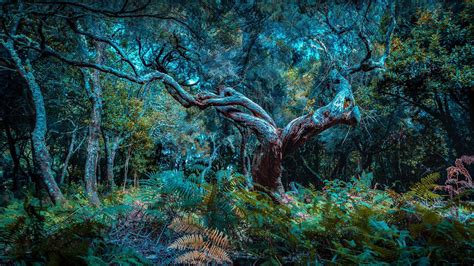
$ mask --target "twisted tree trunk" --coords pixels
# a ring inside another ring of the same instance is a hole
[[[346,78],[334,69],[330,76],[330,82],[338,93],[332,101],[325,106],[319,108],[313,112],[302,116],[295,119],[282,129],[277,127],[272,118],[258,105],[243,95],[230,88],[221,88],[218,95],[207,93],[196,96],[196,105],[201,107],[214,106],[222,114],[242,127],[251,129],[256,135],[259,141],[259,145],[253,155],[252,174],[254,182],[274,192],[283,193],[284,189],[281,181],[282,163],[284,157],[294,151],[308,140],[325,130],[337,124],[356,124],[360,119],[360,114],[358,108],[355,104],[350,85]],[[236,107],[243,107],[249,114]]]
[[[360,119],[360,114],[358,108],[355,104],[350,85],[345,76],[361,71],[369,71],[382,67],[385,56],[377,62],[371,59],[369,48],[362,65],[347,69],[338,70],[334,69],[330,74],[330,83],[337,93],[334,99],[328,104],[317,109],[313,112],[294,119],[285,128],[278,128],[273,120],[263,108],[242,94],[229,87],[219,87],[215,93],[205,91],[195,95],[188,92],[171,76],[166,73],[157,70],[142,75],[130,74],[115,68],[98,63],[94,63],[67,57],[47,46],[38,49],[71,65],[83,68],[89,68],[106,73],[140,84],[147,84],[157,80],[164,84],[167,91],[179,104],[186,108],[195,106],[201,109],[213,107],[225,117],[231,120],[240,127],[247,129],[256,135],[260,145],[253,157],[252,174],[255,182],[274,192],[283,192],[283,187],[281,182],[282,162],[283,158],[315,135],[337,124],[356,124]],[[92,38],[101,39],[92,35],[87,35]]]
[[[35,126],[32,134],[32,138],[34,159],[37,163],[43,182],[52,201],[56,204],[60,204],[65,200],[53,176],[51,168],[51,158],[46,143],[45,139],[47,128],[46,111],[43,97],[41,89],[34,76],[32,67],[28,60],[22,60],[19,56],[13,44],[13,41],[10,40],[2,43],[12,59],[19,73],[26,82],[31,93],[35,109]]]

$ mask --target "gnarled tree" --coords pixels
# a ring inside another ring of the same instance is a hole
[[[333,32],[336,38],[348,33],[358,32],[357,36],[362,42],[366,52],[361,62],[351,67],[343,66],[339,59],[333,59],[332,54],[338,51],[329,52],[321,41],[321,46],[331,60],[332,65],[329,75],[329,85],[337,93],[329,103],[293,120],[283,127],[279,127],[268,113],[258,104],[231,86],[220,85],[211,90],[207,90],[194,94],[188,91],[185,87],[190,87],[189,83],[180,82],[178,77],[167,71],[166,64],[173,64],[177,57],[186,57],[186,48],[178,43],[174,51],[164,54],[162,49],[157,50],[153,62],[149,63],[143,56],[141,43],[138,41],[138,59],[131,60],[126,53],[114,40],[95,33],[91,33],[84,29],[75,28],[74,23],[69,23],[72,31],[81,36],[106,45],[124,64],[125,68],[120,68],[100,62],[94,62],[67,55],[44,42],[35,41],[20,35],[8,35],[10,42],[20,43],[28,48],[53,57],[70,65],[81,68],[89,68],[140,84],[148,84],[159,80],[171,96],[181,105],[186,108],[195,107],[202,109],[213,108],[225,117],[231,120],[241,128],[248,130],[255,134],[259,143],[253,156],[252,169],[252,175],[255,182],[271,191],[280,192],[284,190],[281,180],[283,158],[313,137],[325,130],[335,125],[342,124],[352,125],[360,121],[360,112],[355,102],[349,76],[358,72],[365,72],[384,67],[384,62],[388,55],[390,48],[390,37],[395,25],[393,13],[393,3],[389,3],[389,8],[392,19],[386,33],[385,51],[378,61],[374,59],[372,46],[362,26],[355,23],[342,29],[332,26],[329,17],[326,21],[328,26]],[[83,12],[109,17],[152,17],[157,16],[152,14],[134,14],[135,10],[142,11],[146,8],[136,8],[128,11],[126,5],[119,11],[113,12],[88,6],[84,4],[74,4],[67,2],[62,2],[58,4],[51,3],[60,7],[69,6],[78,10],[79,14],[73,10],[69,10],[67,21],[81,19]],[[143,66],[135,65],[139,60]]]

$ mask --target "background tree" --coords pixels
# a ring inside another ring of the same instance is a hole
[[[60,182],[66,174],[69,183],[85,179],[111,184],[125,181],[118,172],[138,177],[148,171],[177,168],[195,172],[224,166],[241,169],[246,174],[252,166],[254,178],[274,190],[293,181],[320,184],[327,178],[346,178],[373,170],[383,183],[405,180],[442,168],[457,154],[470,152],[469,146],[459,145],[459,139],[469,141],[471,118],[462,120],[461,110],[469,111],[470,67],[469,56],[469,3],[440,4],[438,8],[460,15],[451,21],[431,4],[422,2],[376,1],[350,3],[328,2],[265,5],[258,3],[173,3],[123,2],[120,6],[109,3],[31,2],[25,1],[21,10],[14,2],[3,4],[2,24],[8,27],[15,18],[19,18],[18,32],[14,35],[4,30],[1,37],[4,42],[11,41],[21,57],[32,61],[35,77],[42,88],[46,111],[49,116],[45,141],[51,155],[52,174]],[[15,143],[19,154],[3,153],[7,161],[18,157],[19,170],[11,169],[12,173],[35,167],[28,163],[33,151],[22,138],[30,133],[28,127],[15,122],[4,128],[2,139]],[[102,107],[89,102],[81,71],[96,73],[103,90]],[[94,120],[87,117],[101,108],[102,112],[100,131],[94,129],[94,152],[80,145],[85,129]],[[343,100],[344,117],[325,124],[331,128],[318,135],[323,128],[310,122],[328,110],[327,115],[337,117],[334,96]],[[340,127],[333,124],[354,122],[358,116],[347,117],[356,102],[362,118],[360,126]],[[12,59],[2,47],[3,73],[12,71]],[[415,80],[423,80],[421,97],[411,92]],[[430,7],[431,11],[419,14],[399,8],[406,5],[412,10]],[[414,79],[405,71],[409,65],[418,76]],[[103,59],[98,61],[97,45],[102,46]],[[429,76],[433,69],[441,69],[442,75]],[[450,120],[457,130],[448,134]],[[422,20],[431,21],[436,26],[429,28]],[[32,179],[27,170],[22,182]],[[427,106],[431,114],[414,104]],[[268,161],[281,166],[268,168]],[[10,116],[13,109],[8,108],[4,117]],[[193,162],[202,166],[201,170],[192,167]],[[441,131],[430,119],[438,120]],[[198,107],[182,109],[170,99],[185,107]],[[25,111],[25,120],[33,112]],[[24,107],[30,106],[25,96]],[[50,65],[59,71],[50,71]]]

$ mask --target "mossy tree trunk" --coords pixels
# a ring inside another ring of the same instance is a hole
[[[20,76],[25,80],[32,97],[35,111],[35,125],[32,134],[32,138],[34,159],[37,164],[42,180],[52,201],[56,204],[61,204],[65,199],[56,182],[53,176],[51,166],[51,159],[45,140],[47,129],[47,117],[43,95],[41,89],[34,76],[32,67],[28,59],[22,60],[16,51],[12,40],[5,41],[7,42],[2,41],[3,46],[9,54]]]

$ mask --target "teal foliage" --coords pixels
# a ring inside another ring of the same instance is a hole
[[[232,193],[237,190],[245,186],[246,177],[228,170],[220,170],[205,178],[194,174],[185,177],[184,172],[176,171],[167,171],[150,175],[148,180],[142,182],[145,187],[141,196],[148,200],[154,198],[152,209],[156,210],[160,209],[172,217],[173,216],[188,212],[192,212],[201,216],[205,225],[212,227],[218,227],[225,232],[229,225],[237,219],[232,211],[233,209]]]
[[[287,194],[286,204],[277,203],[269,197],[257,192],[244,191],[235,194],[239,211],[244,222],[241,229],[252,241],[252,244],[241,244],[254,255],[265,258],[269,261],[277,260],[283,263],[314,263],[363,264],[442,263],[451,262],[468,263],[473,261],[472,237],[474,233],[471,220],[464,223],[447,216],[446,208],[427,207],[415,202],[401,200],[402,196],[390,190],[377,190],[370,187],[371,174],[365,174],[359,179],[353,178],[351,182],[336,181],[326,182],[325,190],[321,192],[310,189],[300,189],[297,194]]]
[[[1,262],[13,262],[30,264],[65,265],[63,264],[78,265],[92,264],[97,265],[108,265],[112,264],[123,265],[137,265],[137,261],[147,261],[135,251],[125,249],[112,243],[107,234],[114,225],[117,218],[131,212],[131,205],[120,204],[116,201],[124,202],[123,198],[119,200],[117,195],[115,202],[99,208],[90,207],[86,199],[80,192],[71,198],[65,206],[57,206],[53,207],[43,206],[39,200],[30,196],[26,197],[23,201],[14,199],[7,207],[1,209],[0,230],[0,244],[3,249]]]
[[[432,184],[424,179],[413,193],[400,194],[388,189],[376,189],[372,183],[374,177],[370,172],[348,181],[336,180],[326,181],[322,190],[295,184],[295,190],[279,196],[262,191],[251,189],[245,177],[229,170],[221,170],[203,177],[193,174],[187,176],[178,170],[151,174],[138,190],[115,192],[104,200],[104,207],[93,208],[83,202],[87,201],[80,193],[70,199],[68,206],[43,208],[35,198],[28,198],[23,202],[15,200],[7,207],[2,209],[1,235],[6,252],[4,256],[11,260],[27,262],[54,263],[74,262],[78,264],[106,265],[110,264],[133,265],[156,263],[156,258],[150,260],[140,247],[121,246],[113,243],[114,228],[122,226],[127,234],[138,225],[148,233],[159,227],[159,244],[165,248],[175,241],[188,241],[186,245],[205,248],[208,243],[200,241],[192,232],[221,232],[220,237],[227,236],[233,248],[225,249],[235,262],[259,261],[268,265],[295,264],[426,264],[447,263],[472,264],[474,260],[472,238],[474,234],[473,219],[468,205],[450,201],[448,197],[431,202],[421,201],[417,194],[426,193],[419,189],[432,188]],[[195,254],[169,248],[160,263],[172,263],[176,257]],[[180,218],[172,231],[167,227],[176,217]],[[125,223],[118,223],[126,217]]]

